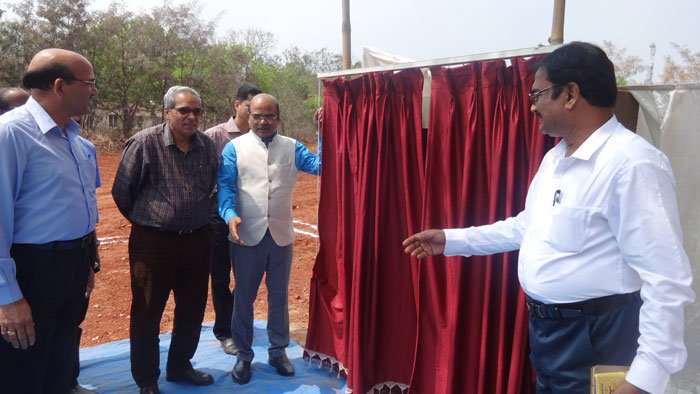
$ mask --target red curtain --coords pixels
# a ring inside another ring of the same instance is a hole
[[[491,223],[516,214],[522,210],[528,186],[544,154],[553,144],[539,133],[536,119],[529,109],[528,93],[535,77],[530,67],[535,60],[513,59],[510,68],[502,61],[472,63],[458,68],[432,68],[429,132],[426,147],[426,171],[422,228],[458,228]],[[418,332],[415,362],[411,385],[411,393],[449,393],[466,392],[478,394],[534,392],[532,373],[528,359],[527,312],[517,275],[517,252],[482,257],[462,258],[433,257],[414,263],[419,266],[413,285],[418,289]]]
[[[538,133],[538,122],[529,110],[528,94],[533,80],[532,60],[513,59],[509,68],[503,61],[479,62],[456,68],[433,68],[429,130],[423,147],[420,124],[422,74],[417,70],[367,75],[348,81],[340,79],[324,81],[323,158],[319,212],[320,247],[311,282],[310,312],[306,355],[343,367],[350,390],[364,394],[385,383],[409,384],[412,393],[534,393],[533,378],[528,360],[527,313],[517,277],[517,252],[469,259],[435,257],[416,262],[404,255],[400,242],[410,234],[428,228],[451,228],[485,224],[517,214],[523,207],[527,188],[552,140]]]
[[[348,387],[359,393],[366,393],[374,387],[385,383],[396,382],[407,385],[410,380],[415,348],[417,318],[413,280],[415,266],[406,259],[400,246],[408,231],[419,227],[421,218],[424,162],[421,134],[421,104],[422,74],[416,69],[397,73],[374,73],[351,80],[338,79],[325,82],[322,137],[323,157],[319,211],[319,228],[320,246],[311,281],[309,326],[306,345],[308,357],[319,358],[345,368]]]

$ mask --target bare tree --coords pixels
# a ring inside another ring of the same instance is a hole
[[[640,57],[626,54],[626,48],[619,48],[610,41],[604,40],[601,47],[606,53],[614,65],[618,85],[623,85],[636,82],[632,77],[648,69],[647,68]]]
[[[666,57],[662,78],[663,84],[696,83],[700,82],[700,52],[692,53],[687,47],[672,42],[671,44],[676,50],[681,59],[681,63],[676,63],[670,55]]]

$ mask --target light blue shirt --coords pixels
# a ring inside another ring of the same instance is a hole
[[[219,207],[219,214],[227,224],[231,218],[238,216],[235,205],[235,200],[237,192],[237,188],[236,184],[238,175],[236,152],[233,143],[230,142],[224,147],[219,168],[217,182],[218,187],[217,200]],[[295,147],[295,163],[297,170],[316,175],[320,174],[321,141],[319,140],[318,148],[319,154],[317,155],[311,152],[303,145],[297,141]],[[270,138],[261,138],[267,148],[278,132],[275,132]]]
[[[49,114],[31,97],[25,105],[0,116],[0,305],[12,303],[23,297],[16,280],[16,262],[9,256],[12,243],[40,244],[55,241],[77,239],[94,230],[97,219],[97,211],[95,189],[99,181],[94,151],[77,137],[81,127],[71,119],[65,127],[66,138]]]

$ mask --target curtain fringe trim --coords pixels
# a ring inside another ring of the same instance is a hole
[[[390,381],[386,382],[380,383],[374,386],[369,390],[368,389],[367,394],[373,394],[376,390],[381,392],[382,389],[386,388],[390,390],[391,390],[395,387],[399,387],[400,388],[402,393],[403,393],[407,392],[410,387],[410,385],[402,383]]]
[[[311,366],[314,360],[318,360],[318,369],[323,369],[327,368],[329,373],[333,372],[334,370],[338,370],[336,378],[340,379],[342,373],[343,378],[347,378],[348,369],[344,367],[340,361],[328,355],[321,353],[312,351],[304,347],[304,360],[308,362],[308,366]],[[402,393],[407,392],[410,387],[410,385],[398,382],[389,381],[377,384],[370,389],[366,394],[372,394],[375,390],[379,391],[384,388],[391,390],[395,387],[399,387]],[[353,389],[346,388],[346,394],[353,394]]]
[[[325,354],[312,351],[304,347],[304,360],[308,361],[308,366],[311,366],[315,358],[319,361],[318,368],[321,369],[327,367],[329,372],[338,371],[337,378],[340,378],[342,372],[343,377],[347,377],[348,370],[343,366],[341,362],[334,358],[330,356]]]

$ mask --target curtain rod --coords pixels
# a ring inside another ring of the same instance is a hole
[[[445,66],[468,63],[478,61],[504,59],[519,57],[524,57],[550,53],[562,45],[551,45],[549,46],[544,46],[497,52],[436,59],[371,67],[345,70],[332,72],[320,73],[316,74],[318,78],[327,78],[347,76],[363,74],[373,72],[392,71],[396,71],[413,68],[422,68],[436,66]]]

